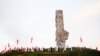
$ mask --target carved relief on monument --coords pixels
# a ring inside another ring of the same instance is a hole
[[[63,15],[63,11],[61,10],[56,10],[56,16],[55,20],[56,24],[56,43],[58,44],[56,44],[58,48],[64,48],[65,47],[65,43],[68,38],[69,32],[65,31],[64,28]]]

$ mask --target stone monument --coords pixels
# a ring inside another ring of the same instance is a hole
[[[64,28],[63,15],[63,11],[61,10],[56,10],[56,15],[55,19],[56,25],[55,23],[56,29],[56,42],[57,48],[61,48],[64,49],[65,47],[66,40],[68,39],[69,32],[65,31]]]

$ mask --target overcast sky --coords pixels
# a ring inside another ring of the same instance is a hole
[[[63,10],[64,22],[65,31],[66,29],[69,33],[69,36],[67,41],[66,42],[66,46],[68,45],[69,47],[76,46],[83,46],[83,45],[87,47],[87,48],[91,48],[96,49],[94,48],[98,47],[100,51],[100,0],[0,0],[0,50],[5,48],[5,45],[7,48],[7,45],[9,42],[11,47],[15,47],[16,45],[16,41],[18,38],[19,42],[19,47],[32,47],[30,46],[39,47],[54,47],[56,46],[55,37],[55,11],[59,9]],[[83,41],[84,42],[80,44],[80,36],[82,37]],[[31,45],[30,40],[32,36],[33,38],[33,42]]]

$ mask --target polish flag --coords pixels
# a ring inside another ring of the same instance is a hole
[[[19,42],[19,41],[18,39],[17,42],[17,46]]]
[[[31,37],[31,44],[33,40],[33,37]]]
[[[82,37],[80,37],[80,42],[83,42]]]
[[[98,47],[96,47],[96,50],[98,50]]]
[[[8,42],[8,47],[10,47],[10,44]]]

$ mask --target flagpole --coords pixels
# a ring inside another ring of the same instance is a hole
[[[18,38],[16,41],[17,47],[18,50],[19,41]]]
[[[31,37],[31,50],[33,46],[32,47],[33,37]]]
[[[10,44],[8,42],[8,52],[10,49]]]
[[[81,46],[83,41],[81,35],[80,36],[80,47],[83,47]]]
[[[82,47],[85,47],[83,41],[83,39],[80,34],[80,45],[82,45]]]

